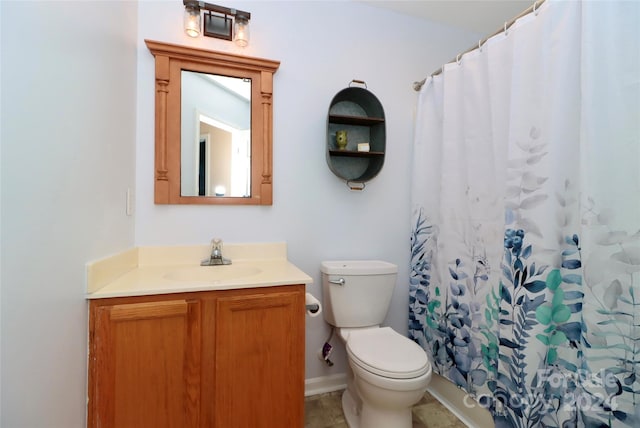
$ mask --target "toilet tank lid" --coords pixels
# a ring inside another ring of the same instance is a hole
[[[397,265],[388,262],[377,260],[345,260],[341,261],[323,261],[321,264],[321,272],[328,274],[349,275],[369,275],[392,274],[397,273]]]

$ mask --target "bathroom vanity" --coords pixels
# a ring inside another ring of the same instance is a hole
[[[232,266],[201,266],[179,263],[208,250],[193,248],[186,249],[145,248],[110,263],[121,268],[134,262],[121,259],[138,257],[138,265],[110,281],[107,267],[88,266],[88,280],[108,283],[89,293],[89,372],[88,427],[272,427],[277,426],[300,427],[304,424],[305,285],[312,279],[281,257],[270,258],[263,254],[253,254],[255,258],[239,259],[228,248],[226,256],[233,260]],[[256,251],[273,256],[273,244],[255,244],[264,247]],[[282,256],[282,245],[276,244],[276,255]]]

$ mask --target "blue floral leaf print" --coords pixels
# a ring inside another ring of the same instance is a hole
[[[471,381],[474,385],[479,386],[483,385],[486,381],[487,377],[487,373],[485,370],[479,369],[474,369],[469,373],[471,378]]]
[[[580,302],[572,304],[567,305],[567,306],[571,312],[572,313],[580,313],[582,310],[583,306],[584,305]]]
[[[454,336],[453,343],[457,346],[462,346],[464,347],[469,346],[468,345],[471,340],[471,336],[468,330],[466,329],[463,329],[459,330],[459,336]]]
[[[452,326],[456,327],[457,328],[461,328],[463,325],[462,319],[458,317],[450,317],[449,320]]]
[[[465,293],[465,288],[460,284],[455,283],[451,283],[450,285],[450,289],[451,293],[455,296],[463,296]]]
[[[421,330],[423,325],[418,321],[415,319],[411,319],[409,323],[409,330]]]
[[[461,352],[456,352],[454,360],[457,368],[460,372],[466,376],[470,369],[471,363],[471,359],[468,354]]]
[[[516,384],[512,379],[508,377],[503,373],[499,372],[497,377],[499,382],[503,384],[506,387],[507,391],[512,391],[514,392],[519,390],[518,386]]]
[[[424,305],[426,305],[428,302],[428,298],[425,291],[422,289],[417,289],[415,293],[415,299],[420,303]]]
[[[502,265],[502,273],[504,277],[508,279],[511,283],[515,283],[514,282],[512,275],[511,270],[509,265]]]
[[[573,274],[567,274],[562,277],[563,282],[571,284],[575,284],[582,285],[582,277],[581,275]]]
[[[562,267],[568,269],[577,269],[581,267],[581,263],[580,260],[572,259],[574,260],[566,260],[562,262]]]
[[[511,294],[506,286],[504,286],[501,282],[500,290],[501,298],[509,304],[512,304],[512,299]]]
[[[632,385],[636,380],[636,374],[632,372],[630,375],[624,378],[624,384],[628,386],[628,385]]]
[[[503,269],[508,267],[511,266],[512,262],[512,256],[510,250],[509,252],[505,252],[504,257],[505,257],[504,262]],[[506,239],[505,241],[505,248],[509,248],[507,245]]]
[[[513,265],[514,269],[515,269],[517,270],[516,274],[523,269],[523,265],[524,266],[520,258],[517,258]],[[517,283],[517,279],[513,282],[516,283]]]
[[[529,314],[528,313],[536,310],[538,306],[539,306],[545,302],[545,296],[546,295],[542,294],[532,299],[526,299],[522,306],[525,313]]]
[[[533,293],[537,293],[545,289],[546,285],[545,281],[538,280],[534,280],[524,284],[524,286],[529,292]]]
[[[584,293],[580,291],[572,290],[570,290],[565,292],[565,299],[568,300],[582,299],[584,297]]]
[[[450,267],[449,266],[449,271],[451,276],[454,280],[458,280],[459,279],[457,273]]]
[[[501,346],[505,346],[512,349],[519,349],[522,347],[521,346],[508,339],[504,338],[500,338],[500,344]]]
[[[467,386],[467,382],[465,378],[460,372],[457,367],[452,367],[449,373],[450,378],[457,386],[461,387],[465,387]]]
[[[585,428],[607,428],[610,426],[609,425],[595,418],[588,416],[583,412],[581,412],[581,419],[583,423]]]
[[[619,411],[615,411],[615,410],[612,412],[614,417],[619,420],[624,422],[627,421],[629,415],[627,415],[627,413]]]
[[[462,339],[457,337],[455,337],[452,342],[454,346],[461,347],[467,347],[468,345],[468,343]]]

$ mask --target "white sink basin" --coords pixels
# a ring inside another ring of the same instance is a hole
[[[218,266],[197,266],[177,269],[165,274],[163,278],[176,281],[211,282],[217,282],[233,280],[252,276],[261,273],[262,269],[255,267],[228,265],[222,265]]]

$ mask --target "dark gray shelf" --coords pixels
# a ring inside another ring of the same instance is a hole
[[[335,175],[349,183],[363,183],[370,180],[378,174],[384,163],[386,147],[386,131],[384,110],[380,102],[373,93],[364,88],[350,86],[338,92],[331,101],[327,119],[327,164]],[[347,149],[339,150],[335,140],[337,131],[345,131],[347,135]],[[356,151],[359,143],[368,143],[371,151],[367,152]],[[352,81],[363,85],[363,81]]]

